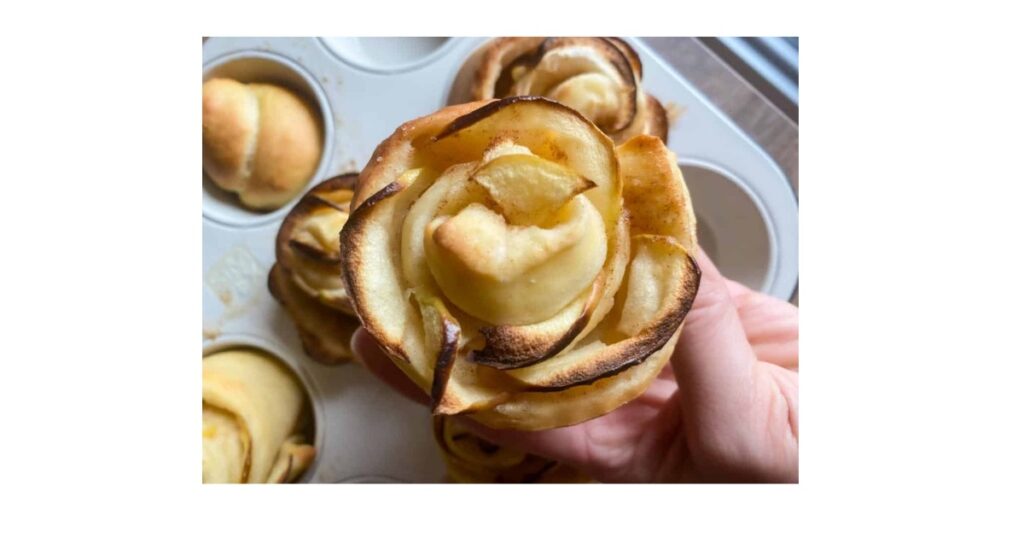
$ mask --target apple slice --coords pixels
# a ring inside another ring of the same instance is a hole
[[[596,186],[594,182],[585,178],[566,167],[531,154],[507,154],[495,158],[481,166],[472,176],[472,180],[482,185],[502,210],[503,214],[511,224],[524,225],[539,223],[563,206],[576,195]]]
[[[441,299],[433,294],[421,289],[413,292],[419,307],[421,316],[423,321],[425,349],[427,354],[434,357],[433,376],[430,393],[434,405],[441,400],[446,390],[459,345],[461,334],[461,328],[458,322]]]
[[[347,363],[353,358],[350,342],[352,335],[359,326],[359,319],[330,307],[301,290],[296,282],[283,271],[281,263],[277,263],[273,265],[268,278],[268,287],[271,294],[287,310],[299,333],[303,349],[310,358],[322,364],[331,365]]]
[[[668,149],[658,137],[639,134],[617,147],[616,152],[619,159],[623,188],[624,205],[631,218],[631,228],[634,234],[648,234],[668,236],[680,242],[687,251],[693,251],[696,246],[696,219],[693,213],[690,196],[677,163],[675,154]]]
[[[303,293],[332,308],[354,315],[354,311],[340,276],[341,254],[338,235],[349,215],[349,207],[357,174],[344,174],[323,181],[305,194],[285,218],[280,227],[275,242],[275,254],[281,269]]]
[[[629,266],[624,300],[618,307],[621,315],[613,330],[606,326],[604,338],[618,336],[620,340],[610,343],[600,340],[591,341],[575,349],[530,367],[506,371],[513,377],[537,390],[555,390],[587,383],[609,376],[642,362],[665,345],[677,330],[691,307],[699,285],[700,271],[695,261],[677,241],[663,236],[642,235],[632,238],[635,255]]]
[[[594,187],[586,190],[584,194],[604,217],[607,230],[614,227],[621,209],[621,185],[612,141],[591,122],[578,112],[552,100],[533,96],[523,96],[494,101],[456,118],[433,137],[433,143],[424,145],[433,158],[454,163],[478,160],[496,140],[506,140],[529,149],[531,153],[546,160],[560,164],[594,183]]]

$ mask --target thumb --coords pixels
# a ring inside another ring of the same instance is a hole
[[[749,344],[725,279],[702,250],[697,252],[697,260],[702,272],[700,286],[692,308],[685,319],[682,334],[672,357],[672,364],[679,386],[683,420],[688,443],[695,459],[706,458],[709,466],[726,466],[749,457],[754,420],[756,356]]]

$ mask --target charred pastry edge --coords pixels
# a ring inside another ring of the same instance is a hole
[[[681,325],[692,307],[702,278],[702,273],[694,258],[687,252],[686,257],[690,270],[686,275],[693,275],[684,285],[685,297],[680,306],[654,326],[644,330],[641,334],[612,345],[623,347],[617,354],[622,358],[618,361],[612,361],[611,367],[595,371],[583,371],[569,377],[564,381],[541,387],[528,387],[523,390],[529,392],[558,392],[574,386],[590,384],[600,379],[612,376],[643,362],[665,345]]]
[[[605,133],[613,138],[630,130],[637,117],[643,113],[645,122],[640,132],[661,138],[667,144],[669,124],[666,110],[660,102],[642,89],[643,69],[642,61],[633,47],[626,41],[618,37],[601,37],[573,38],[502,37],[491,40],[480,49],[480,57],[474,69],[469,94],[477,100],[494,99],[497,85],[506,71],[520,65],[530,66],[535,65],[541,58],[538,53],[545,42],[552,39],[582,39],[599,40],[607,42],[623,56],[630,68],[636,91],[633,96],[635,105],[634,119],[618,130],[609,130]],[[520,42],[539,41],[535,44],[506,61],[505,56]],[[616,62],[612,62],[621,73],[623,69]],[[615,142],[620,143],[626,140],[622,139]],[[490,64],[500,64],[496,67]]]
[[[318,363],[330,366],[345,364],[353,360],[352,356],[343,357],[328,351],[322,342],[324,337],[303,325],[291,311],[291,307],[286,299],[286,293],[280,289],[281,284],[277,282],[276,271],[280,271],[280,278],[285,279],[291,278],[284,271],[280,263],[275,263],[268,273],[268,288],[273,298],[282,305],[298,332],[304,353],[313,360]],[[325,312],[338,316],[351,319],[353,323],[357,323],[358,319],[348,314],[317,302],[323,306]],[[305,293],[298,288],[295,293]],[[284,285],[291,285],[287,281]]]
[[[403,191],[406,188],[397,181],[393,181],[372,195],[352,211],[348,220],[340,232],[341,249],[349,253],[342,259],[342,280],[359,319],[364,327],[388,354],[409,364],[409,358],[401,346],[401,342],[395,343],[383,337],[378,328],[381,324],[369,311],[360,306],[366,304],[365,289],[354,281],[362,257],[358,248],[362,230],[368,221],[368,214],[382,201]]]
[[[485,347],[479,350],[471,351],[467,360],[486,366],[502,370],[521,368],[541,362],[555,356],[569,345],[588,323],[590,316],[589,312],[585,311],[577,319],[566,333],[549,346],[532,353],[528,351],[518,354],[511,354],[511,352],[501,351],[501,345],[494,343],[506,340],[506,333],[509,329],[503,326],[485,327],[479,329],[486,341]]]
[[[644,94],[646,100],[647,114],[643,131],[646,134],[660,138],[664,144],[667,144],[669,125],[667,111],[658,99],[649,94]]]
[[[513,340],[515,327],[499,326],[483,327],[479,330],[485,338],[485,345],[482,349],[471,351],[467,359],[472,362],[502,370],[521,368],[544,361],[558,354],[572,343],[589,322],[595,308],[601,297],[599,288],[595,283],[591,289],[591,294],[584,306],[581,314],[558,340],[546,347],[541,346],[516,354],[512,347],[502,344],[507,340]]]
[[[480,51],[480,56],[472,77],[471,86],[468,93],[471,97],[477,100],[486,100],[495,98],[495,90],[505,71],[513,66],[528,62],[546,37],[532,37],[504,37],[493,39],[486,43]]]
[[[631,111],[622,125],[611,126],[606,133],[610,136],[627,129],[636,119],[640,113],[638,99],[642,91],[640,87],[640,79],[629,56],[614,42],[607,38],[549,37],[538,48],[536,60],[538,64],[548,52],[566,45],[590,45],[599,43],[604,46],[603,50],[615,55],[615,58],[605,56],[623,79],[631,88],[628,101]]]
[[[446,434],[452,425],[451,421],[454,416],[450,415],[434,415],[431,417],[435,442],[445,454],[463,464],[469,466],[473,465],[464,458],[456,454],[450,443],[446,442]],[[539,457],[530,453],[509,446],[493,443],[468,430],[463,433],[452,436],[452,441],[464,439],[470,439],[479,443],[486,443],[496,448],[489,455],[498,450],[509,450],[521,454],[525,457]]]
[[[379,176],[387,177],[385,157],[405,151],[411,151],[420,140],[432,138],[431,134],[448,119],[437,120],[437,116],[450,116],[453,120],[483,106],[484,102],[473,102],[449,106],[430,114],[403,123],[377,146],[356,182],[349,218],[340,232],[341,249],[346,252],[341,265],[342,280],[356,315],[364,327],[393,361],[407,365],[411,362],[401,340],[387,338],[383,328],[388,325],[382,322],[368,306],[371,302],[362,283],[362,274],[359,268],[363,264],[360,246],[363,242],[364,229],[372,219],[372,213],[379,203],[402,192],[408,187],[393,179],[378,187],[382,182]]]
[[[451,417],[435,415],[432,419],[432,430],[436,444],[444,455],[446,467],[453,466],[465,471],[491,474],[495,475],[496,482],[502,483],[502,473],[512,473],[513,478],[517,470],[522,473],[517,482],[522,483],[537,483],[566,465],[558,461],[503,445],[494,445],[497,450],[513,450],[523,455],[523,460],[511,466],[496,466],[492,468],[479,464],[474,464],[457,455],[451,445],[446,442],[446,434],[451,425]],[[480,441],[491,443],[468,431],[465,433],[453,436],[453,441],[463,438],[470,438]],[[582,472],[572,468],[574,472]]]
[[[350,206],[353,211],[375,194],[397,179],[398,175],[386,183],[379,180],[378,175],[384,175],[384,159],[397,152],[407,151],[406,145],[413,149],[420,149],[424,143],[433,142],[434,134],[440,131],[439,126],[475,110],[488,102],[498,101],[491,99],[450,105],[432,113],[405,122],[397,128],[375,148],[366,165],[359,174],[354,190],[354,195]],[[439,115],[452,118],[447,120],[435,120]]]
[[[430,395],[432,413],[436,411],[441,402],[449,380],[457,356],[461,331],[460,327],[442,316],[442,344],[434,366],[434,371]]]
[[[547,53],[562,46],[575,44],[600,48],[600,52],[619,73],[625,83],[630,85],[629,104],[631,111],[621,125],[612,125],[605,133],[612,136],[628,129],[640,114],[640,98],[643,94],[641,86],[642,74],[642,64],[634,49],[622,39],[613,37],[505,37],[495,39],[486,44],[472,83],[471,95],[478,99],[501,97],[495,94],[498,84],[510,70],[521,65],[533,70]],[[530,45],[539,39],[538,43],[511,58],[504,58],[520,42]]]
[[[286,249],[291,248],[297,253],[312,261],[326,265],[330,265],[330,269],[334,270],[339,267],[341,254],[336,257],[331,253],[324,252],[292,239],[292,234],[296,226],[315,209],[326,206],[347,213],[348,209],[340,206],[326,199],[320,197],[320,195],[342,189],[354,190],[358,174],[352,173],[346,173],[324,180],[309,190],[289,212],[282,222],[275,240],[275,256],[278,263],[289,278],[293,278],[293,269],[286,264],[289,257]]]
[[[341,262],[340,252],[338,256],[294,239],[290,239],[287,243],[295,252],[312,261],[326,265],[337,266]]]
[[[438,142],[471,126],[512,104],[523,102],[536,102],[562,109],[572,114],[587,124],[594,124],[579,112],[558,102],[542,96],[513,96],[489,102],[472,111],[458,117],[445,126],[442,130],[432,137],[432,141]],[[594,128],[603,133],[595,124]]]
[[[608,41],[622,52],[626,57],[636,74],[637,82],[642,82],[643,74],[643,66],[639,56],[633,48],[623,38],[607,36],[600,39]]]

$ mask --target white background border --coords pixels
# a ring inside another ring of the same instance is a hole
[[[994,2],[912,8],[891,2],[825,3],[767,2],[676,4],[670,9],[649,3],[584,4],[517,1],[484,3],[266,2],[205,3],[199,8],[111,2],[20,5],[0,20],[4,62],[2,137],[4,186],[2,287],[3,345],[0,397],[4,428],[4,525],[24,534],[184,535],[371,535],[388,534],[556,535],[556,528],[576,536],[747,535],[1009,534],[1020,533],[1024,357],[1017,336],[1022,330],[1022,125],[1018,19]],[[803,358],[801,484],[796,486],[648,486],[532,487],[375,486],[203,487],[199,484],[200,245],[199,130],[201,35],[508,34],[799,35],[801,39],[801,294]]]

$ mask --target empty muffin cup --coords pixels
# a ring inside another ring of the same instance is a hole
[[[341,60],[353,66],[367,71],[381,73],[395,73],[407,71],[422,67],[443,56],[453,42],[450,38],[444,37],[322,37],[321,41],[327,50]]]
[[[681,162],[680,167],[692,198],[698,224],[698,243],[725,276],[755,290],[768,293],[776,273],[776,242],[762,203],[750,189],[726,171],[708,164]]]

